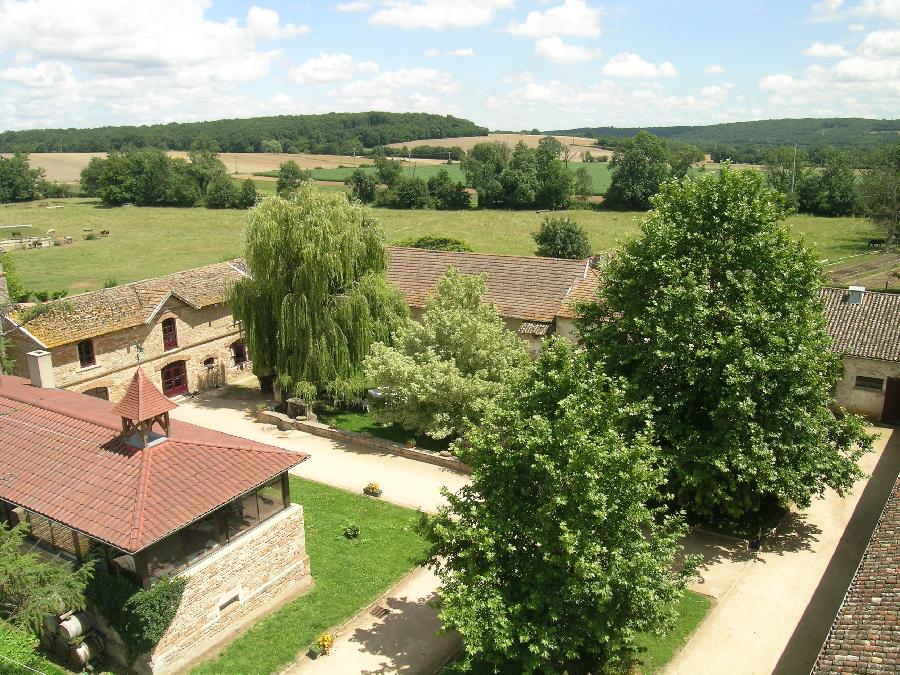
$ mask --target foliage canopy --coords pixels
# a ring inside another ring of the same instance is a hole
[[[535,254],[539,256],[558,258],[577,259],[585,259],[593,254],[585,229],[575,221],[567,217],[551,217],[547,216],[543,221],[538,231],[532,235],[537,247]]]
[[[829,486],[842,493],[862,474],[855,462],[871,444],[861,419],[852,415],[836,417],[830,409],[833,387],[841,373],[840,357],[832,351],[819,294],[823,279],[815,254],[778,222],[784,215],[780,195],[766,186],[758,170],[738,171],[727,167],[698,179],[666,183],[641,227],[641,236],[627,243],[609,264],[598,302],[585,305],[579,327],[582,339],[611,375],[624,376],[634,384],[634,399],[651,399],[657,442],[679,502],[701,517],[727,519],[758,511],[772,499],[805,507]]]
[[[478,421],[491,400],[527,359],[525,343],[506,328],[494,305],[483,302],[485,276],[462,275],[452,266],[438,284],[435,294],[428,301],[420,322],[409,319],[398,326],[394,338],[394,347],[376,343],[365,361],[366,378],[380,389],[381,395],[372,409],[378,419],[438,439],[459,433],[466,420]]]
[[[265,379],[277,375],[285,392],[309,391],[309,387],[348,398],[361,388],[361,362],[374,342],[388,342],[398,321],[408,313],[400,295],[390,287],[385,276],[386,254],[382,234],[367,210],[359,204],[349,202],[343,193],[325,193],[305,184],[288,199],[266,196],[248,215],[245,257],[250,276],[240,281],[231,289],[230,302],[252,356],[254,372]]]
[[[499,668],[494,672],[596,673],[627,668],[636,649],[635,638],[640,632],[662,632],[674,620],[674,607],[696,562],[690,559],[682,572],[672,571],[685,527],[679,518],[647,504],[657,503],[665,475],[658,465],[644,406],[626,401],[624,381],[608,377],[563,339],[553,338],[544,343],[542,354],[487,411],[481,423],[470,428],[455,452],[472,467],[472,484],[454,494],[445,492],[448,502],[435,517],[423,518],[423,530],[431,543],[430,562],[442,581],[441,617],[445,625],[462,633],[468,661]]]

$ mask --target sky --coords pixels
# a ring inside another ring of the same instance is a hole
[[[666,0],[607,4],[583,0],[255,0],[259,3],[223,0],[0,0],[0,130],[158,123],[270,115],[375,110],[459,115],[495,130],[696,124],[788,117],[900,117],[900,0]]]

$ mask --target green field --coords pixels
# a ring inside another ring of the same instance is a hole
[[[410,177],[415,176],[426,180],[436,174],[442,169],[446,169],[453,181],[467,182],[460,167],[459,162],[451,165],[437,164],[419,164],[403,167],[403,175]],[[569,167],[574,171],[581,167],[586,168],[591,176],[593,183],[593,194],[598,195],[605,194],[610,184],[611,174],[607,163],[596,162],[592,163],[570,162]],[[356,168],[351,166],[342,168],[312,169],[311,173],[314,180],[343,182]],[[277,177],[277,171],[255,172],[255,176]],[[369,173],[375,173],[374,166],[357,167]]]
[[[96,200],[75,198],[51,202],[33,202],[0,206],[0,225],[34,225],[31,229],[21,228],[22,235],[56,229],[56,237],[73,236],[74,244],[40,249],[13,250],[10,254],[26,287],[35,290],[67,289],[71,293],[100,288],[108,277],[122,283],[152,277],[241,256],[246,211],[197,208],[105,207]],[[544,216],[531,211],[410,211],[372,208],[373,216],[381,223],[389,243],[420,235],[443,235],[463,238],[479,252],[532,255],[535,247],[531,237]],[[868,251],[865,244],[876,234],[869,222],[860,218],[823,218],[800,215],[788,219],[794,231],[816,245],[822,259],[833,260]],[[572,217],[586,228],[595,251],[610,250],[620,238],[635,234],[640,213],[607,211],[575,211],[560,214]],[[109,237],[86,241],[82,233],[84,227],[92,227],[95,233],[107,228]],[[64,208],[46,208],[54,203]]]

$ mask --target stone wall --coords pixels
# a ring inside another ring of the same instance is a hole
[[[858,413],[875,420],[881,419],[885,396],[884,391],[885,383],[880,391],[872,389],[856,387],[856,376],[862,376],[886,379],[891,378],[900,378],[900,362],[885,361],[847,356],[843,358],[844,373],[842,378],[837,384],[835,394],[837,404],[852,412]]]
[[[396,455],[466,473],[471,473],[471,467],[449,454],[443,455],[430,451],[413,448],[390,441],[374,437],[369,434],[335,429],[321,423],[292,418],[285,414],[272,411],[265,410],[258,413],[258,421],[274,425],[283,430],[294,429],[318,436],[355,444]]]
[[[154,675],[184,672],[215,650],[230,641],[257,620],[310,588],[312,584],[309,561],[305,548],[304,518],[302,506],[294,505],[185,572],[188,581],[181,604],[174,619],[152,654],[151,668]]]
[[[140,357],[141,365],[154,382],[161,387],[161,369],[176,361],[185,360],[190,391],[200,391],[228,383],[250,369],[249,362],[240,367],[234,364],[230,346],[241,337],[229,308],[224,304],[212,305],[196,310],[175,298],[169,298],[151,323],[113,332],[93,338],[96,365],[81,368],[78,356],[77,342],[50,348],[57,387],[82,392],[99,387],[107,388],[110,400],[118,400],[123,394],[138,364],[136,342],[145,350]],[[15,338],[12,353],[17,363],[17,374],[27,376],[24,354],[38,347],[26,345],[27,339],[20,331],[13,331]],[[178,347],[170,350],[163,349],[162,320],[171,317],[176,319]],[[203,363],[208,358],[215,358],[215,366],[209,370]]]

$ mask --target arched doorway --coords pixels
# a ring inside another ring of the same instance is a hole
[[[86,395],[91,396],[105,400],[109,401],[109,391],[107,387],[94,387],[81,392]]]

